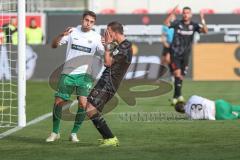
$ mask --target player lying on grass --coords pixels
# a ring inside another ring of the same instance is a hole
[[[172,105],[175,105],[180,99],[180,101],[184,101],[184,99],[181,93],[182,87],[182,82],[186,73],[188,68],[189,58],[191,52],[194,33],[196,32],[203,33],[207,33],[208,31],[204,17],[203,13],[200,14],[202,24],[198,24],[198,23],[192,21],[192,13],[191,8],[187,7],[184,7],[182,13],[182,19],[180,20],[175,20],[171,22],[171,20],[174,15],[177,8],[177,5],[175,8],[169,15],[166,19],[164,23],[170,28],[174,28],[174,35],[173,40],[170,46],[170,48],[171,68],[172,68],[175,81],[174,82],[174,93],[172,101]]]
[[[118,22],[112,22],[108,24],[107,29],[105,33],[105,64],[106,68],[103,72],[102,75],[95,86],[92,90],[88,97],[88,101],[86,106],[87,108],[87,114],[100,134],[102,135],[102,139],[100,141],[100,146],[118,146],[119,142],[116,136],[114,136],[103,117],[101,114],[105,104],[113,97],[117,90],[124,76],[127,71],[132,59],[132,44],[125,37],[123,31],[123,25]],[[109,44],[115,41],[118,45],[112,50],[110,50]]]
[[[222,99],[217,99],[219,100],[214,101],[198,96],[194,95],[193,97],[192,95],[186,103],[182,102],[178,102],[175,106],[175,109],[177,112],[184,113],[191,119],[196,120],[204,119],[207,120],[229,120],[240,119],[240,104],[239,106],[233,105],[226,101]]]
[[[70,136],[69,140],[73,142],[78,142],[77,133],[84,119],[85,115],[85,110],[83,109],[85,106],[87,101],[87,97],[92,87],[93,83],[93,79],[91,73],[88,72],[88,68],[77,63],[77,59],[82,56],[88,55],[89,56],[94,56],[98,52],[103,54],[104,50],[101,40],[101,35],[92,30],[96,20],[96,14],[91,11],[85,11],[82,17],[81,25],[73,28],[69,28],[54,39],[52,43],[52,47],[56,48],[60,45],[67,44],[66,57],[62,73],[58,82],[58,86],[57,90],[55,94],[55,100],[53,110],[53,127],[51,135],[45,140],[48,142],[52,142],[60,138],[59,130],[60,128],[60,121],[62,114],[62,108],[70,98],[72,94],[75,90],[79,104],[79,107],[76,116],[74,125],[72,130]]]

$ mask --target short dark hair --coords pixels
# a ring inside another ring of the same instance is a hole
[[[112,30],[112,31],[122,34],[124,33],[123,26],[122,24],[116,21],[112,21],[114,22],[110,22],[107,26],[111,28]]]
[[[185,103],[183,102],[177,102],[177,104],[175,106],[175,110],[180,113],[185,113],[185,107],[184,109]]]
[[[191,12],[191,8],[187,6],[186,6],[182,9],[185,10],[190,10]]]
[[[84,12],[82,18],[84,19],[87,15],[88,17],[88,15],[92,17],[96,20],[96,14],[92,11],[88,11],[90,10]]]

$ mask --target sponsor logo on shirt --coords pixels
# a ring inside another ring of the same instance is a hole
[[[72,49],[84,52],[91,53],[91,48],[86,47],[78,45],[73,44],[71,45],[71,49]]]
[[[187,31],[181,30],[177,30],[177,34],[178,33],[182,35],[191,35],[195,32],[191,31]]]

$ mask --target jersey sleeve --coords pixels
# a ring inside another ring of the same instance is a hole
[[[60,41],[59,40],[59,45],[63,45],[68,43],[70,35],[71,34],[65,36],[64,35]]]
[[[193,27],[194,25],[194,31],[198,32],[199,34],[201,31],[202,25],[198,23],[194,23]]]
[[[71,33],[65,36],[63,36],[59,43],[59,45],[61,45],[69,43],[71,36],[72,34],[73,36],[76,32],[77,28],[73,28],[75,27],[71,28]]]
[[[163,24],[162,30],[162,34],[165,34],[166,35],[168,31],[168,27],[164,25]]]

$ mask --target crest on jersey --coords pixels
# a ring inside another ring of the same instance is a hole
[[[88,43],[92,43],[92,40],[88,40]]]
[[[112,52],[114,56],[118,54],[120,52],[118,51],[120,50],[116,49]]]

